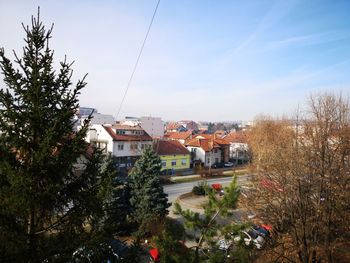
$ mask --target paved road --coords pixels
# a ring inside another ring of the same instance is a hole
[[[175,184],[169,185],[164,186],[164,190],[168,195],[168,200],[173,203],[179,195],[190,192],[194,186],[198,184],[198,180],[194,182],[179,183]],[[226,185],[227,185],[232,181],[232,177],[224,177],[222,178],[208,179],[207,182],[210,185],[214,183],[220,183],[225,186]],[[237,176],[237,181],[239,185],[240,185],[244,184],[248,182],[251,176],[248,174],[244,175]]]

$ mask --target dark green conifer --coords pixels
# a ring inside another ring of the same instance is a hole
[[[168,213],[168,208],[170,205],[167,198],[167,194],[165,194],[159,178],[161,167],[161,161],[151,147],[147,147],[144,151],[140,159],[136,163],[131,173],[129,185],[130,187],[130,202],[133,210],[131,216],[133,220],[140,224],[140,232],[149,230],[149,223],[151,223],[158,219],[163,219]]]
[[[22,59],[15,55],[14,64],[5,55],[4,49],[0,49],[0,67],[4,81],[1,85],[0,98],[0,262],[40,262],[48,258],[62,258],[70,253],[85,240],[90,240],[95,230],[101,229],[98,225],[104,216],[103,205],[105,197],[110,191],[106,189],[110,184],[113,173],[107,166],[103,166],[101,153],[90,149],[84,141],[87,129],[86,125],[79,132],[74,132],[72,119],[79,106],[77,96],[86,84],[83,77],[72,89],[72,64],[65,60],[60,63],[59,70],[54,70],[53,59],[53,52],[49,47],[52,29],[46,30],[38,18],[32,18],[31,26],[24,27],[26,35]],[[85,169],[79,173],[76,172],[76,165],[79,159]]]

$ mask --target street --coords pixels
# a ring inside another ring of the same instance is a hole
[[[186,193],[191,192],[193,186],[197,185],[197,184],[202,181],[196,181],[192,182],[180,183],[169,185],[165,185],[164,187],[164,191],[167,195],[168,193],[168,198],[169,202],[174,202],[179,195]],[[220,178],[210,179],[206,180],[209,185],[213,184],[214,183],[219,183],[223,185],[224,186],[228,185],[232,180],[232,177],[222,177],[224,178]],[[243,175],[237,176],[237,182],[239,185],[247,183],[249,180],[251,175],[247,174]]]
[[[170,214],[168,215],[174,216],[172,212],[173,212],[173,205],[177,198],[182,194],[187,193],[192,191],[193,186],[197,185],[197,184],[202,181],[194,181],[192,182],[180,183],[169,185],[165,185],[164,188],[164,192],[169,195],[168,196],[168,200],[172,203],[172,206],[168,209],[170,210]],[[223,186],[227,186],[232,181],[232,177],[224,177],[222,178],[209,179],[205,181],[207,181],[208,185],[210,185],[214,183],[219,183],[223,185]],[[238,185],[242,185],[247,183],[251,177],[251,175],[248,174],[244,175],[237,176],[237,181]],[[201,210],[193,208],[190,209],[196,212],[202,212],[202,210]]]

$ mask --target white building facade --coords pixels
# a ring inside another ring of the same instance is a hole
[[[99,148],[117,158],[117,160],[121,167],[129,167],[133,166],[134,162],[141,156],[143,150],[148,146],[152,147],[152,138],[139,126],[117,125],[102,125],[96,124],[90,126],[87,136],[86,140],[93,145]]]

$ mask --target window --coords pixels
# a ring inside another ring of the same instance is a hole
[[[176,160],[172,160],[171,164],[172,166],[176,166]]]
[[[210,164],[210,159],[208,157],[207,162],[207,164]]]
[[[162,167],[166,167],[166,161],[161,161]]]
[[[215,148],[214,153],[217,153],[217,149],[216,150]]]
[[[123,151],[124,149],[124,145],[122,144],[118,144],[118,151]]]
[[[215,158],[215,163],[218,163],[219,162],[219,158]]]
[[[122,135],[126,134],[125,133],[125,131],[123,130],[117,130],[117,134]]]
[[[181,163],[183,167],[185,164],[186,166],[187,160],[186,159],[182,159]]]
[[[130,146],[130,150],[137,150],[138,146],[137,144],[133,143],[131,143]]]

